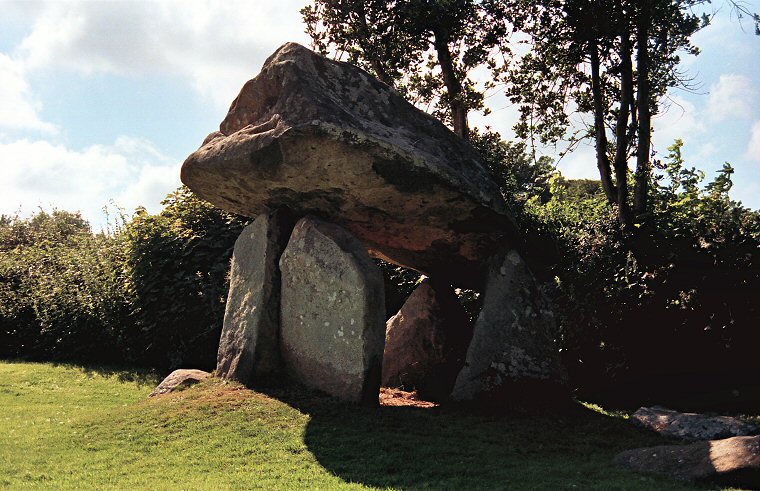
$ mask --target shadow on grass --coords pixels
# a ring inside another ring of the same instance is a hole
[[[62,367],[77,370],[83,373],[88,377],[100,376],[108,378],[115,378],[121,382],[130,382],[135,383],[140,387],[157,385],[162,379],[161,375],[156,369],[117,366],[113,365],[87,364],[72,362],[50,361],[42,360],[26,359],[0,358],[0,361],[10,363],[25,363],[29,362],[40,363],[47,363],[54,367]]]
[[[694,485],[663,478],[637,475],[617,467],[611,460],[617,453],[626,449],[674,442],[636,428],[622,418],[614,418],[589,410],[578,404],[560,414],[530,414],[524,413],[498,414],[454,408],[428,408],[394,407],[365,408],[347,405],[325,396],[301,390],[269,390],[271,395],[311,416],[303,437],[306,445],[324,467],[344,480],[380,488],[431,489],[695,489]]]
[[[108,378],[115,378],[121,382],[128,382],[135,383],[141,387],[156,387],[162,378],[157,370],[153,369],[143,368],[129,368],[106,365],[91,365],[72,363],[53,363],[54,366],[60,366],[67,367],[79,370],[89,377],[100,376]]]

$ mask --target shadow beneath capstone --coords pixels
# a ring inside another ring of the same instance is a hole
[[[383,406],[373,408],[350,405],[322,394],[298,387],[267,389],[266,393],[311,416],[304,435],[305,444],[322,466],[345,481],[381,488],[420,489],[695,489],[693,484],[682,484],[665,478],[641,476],[625,470],[613,463],[613,457],[622,450],[674,442],[635,427],[621,418],[605,416],[577,404],[556,414],[550,411],[530,412],[514,410],[503,412],[465,407],[443,406],[430,408]]]

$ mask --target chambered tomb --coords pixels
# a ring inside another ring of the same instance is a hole
[[[413,383],[434,388],[435,398],[444,398],[452,384],[456,400],[475,400],[498,393],[519,400],[523,395],[511,388],[551,380],[561,383],[562,373],[552,342],[554,322],[547,302],[518,252],[522,237],[497,187],[475,149],[431,116],[415,108],[391,88],[351,64],[330,60],[297,44],[287,42],[266,61],[260,74],[245,84],[222,123],[182,165],[181,178],[197,195],[228,211],[256,218],[237,243],[216,374],[252,385],[285,375],[349,401],[376,404],[386,328],[383,314],[383,281],[369,255],[425,273],[440,284],[484,290],[485,304],[471,335],[469,323],[452,319],[446,327],[446,353],[418,350],[422,365],[446,367],[447,381],[420,378]],[[293,231],[277,221],[278,214],[299,222]],[[444,294],[447,312],[455,311],[456,296]],[[394,329],[416,329],[397,318]],[[397,339],[415,339],[398,330]],[[404,341],[394,341],[397,356]]]

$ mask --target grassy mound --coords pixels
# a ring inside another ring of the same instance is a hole
[[[342,489],[387,488],[410,489],[695,489],[680,482],[636,475],[617,468],[610,460],[620,450],[666,442],[662,439],[631,427],[623,418],[579,407],[578,413],[564,416],[467,414],[453,409],[402,407],[358,408],[340,404],[325,396],[294,388],[265,394],[216,381],[203,383],[184,391],[155,398],[145,398],[159,380],[145,373],[87,369],[62,365],[1,362],[0,367],[0,488],[190,489]]]

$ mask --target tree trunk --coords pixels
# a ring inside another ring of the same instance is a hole
[[[616,148],[614,164],[617,189],[617,200],[619,221],[624,232],[631,232],[632,222],[631,212],[628,203],[628,178],[627,174],[628,168],[627,164],[628,146],[628,124],[630,103],[632,98],[632,85],[633,81],[630,38],[627,28],[621,36],[620,54],[621,62],[621,84],[620,103],[616,127]]]
[[[648,28],[649,17],[646,2],[643,2],[642,11],[637,18],[637,36],[638,40],[637,51],[637,69],[638,77],[637,81],[638,133],[637,163],[635,177],[634,202],[634,212],[638,217],[647,212],[647,205],[650,170],[651,125],[650,102],[649,71]]]
[[[381,81],[391,87],[394,87],[394,81],[387,72],[372,42],[370,30],[366,18],[364,6],[360,5],[358,10],[355,12],[359,19],[360,24],[364,40],[363,44],[360,39],[360,44],[365,55],[368,59],[376,77]]]
[[[437,53],[438,62],[441,69],[443,80],[447,90],[449,97],[453,129],[456,134],[466,140],[469,140],[469,128],[467,118],[468,109],[464,100],[464,96],[461,84],[455,73],[451,56],[448,44],[449,37],[447,32],[439,29],[434,31],[434,47]]]
[[[601,89],[600,68],[600,61],[598,49],[594,39],[589,42],[589,53],[591,61],[593,106],[594,114],[596,152],[597,166],[599,170],[602,187],[609,202],[613,203],[617,202],[616,193],[611,176],[611,170],[609,158],[607,151],[608,144],[604,119],[605,115],[605,106]]]

